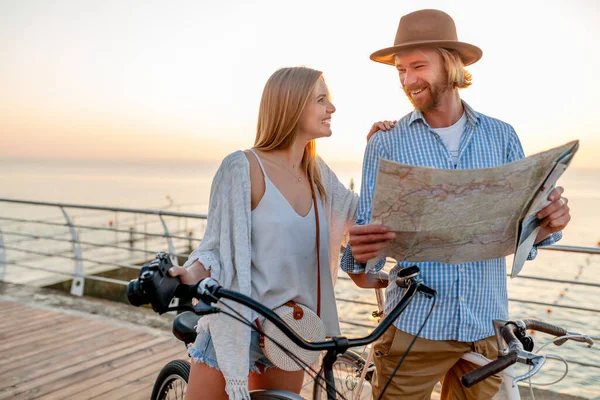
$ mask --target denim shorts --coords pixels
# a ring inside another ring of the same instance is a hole
[[[193,362],[203,363],[220,371],[218,364],[212,338],[209,332],[202,332],[197,335],[194,344],[188,347],[188,354],[191,358]],[[249,370],[252,372],[256,372],[260,373],[259,366],[263,366],[262,371],[275,367],[268,359],[260,346],[260,336],[258,332],[252,330],[249,352]]]

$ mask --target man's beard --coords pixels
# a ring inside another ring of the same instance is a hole
[[[438,107],[441,101],[441,97],[449,88],[446,79],[442,82],[436,82],[432,85],[428,83],[424,86],[414,87],[409,88],[402,86],[403,90],[411,103],[416,110],[423,112],[431,111]],[[419,105],[416,102],[413,98],[410,92],[412,92],[419,89],[428,90],[429,96],[426,100]]]

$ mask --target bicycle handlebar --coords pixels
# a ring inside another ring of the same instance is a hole
[[[502,326],[501,334],[509,348],[509,353],[463,376],[461,380],[464,386],[468,388],[509,367],[517,362],[520,351],[523,351],[523,346],[516,336],[514,332],[523,328],[517,324],[510,322],[503,327]]]
[[[463,385],[468,388],[501,371],[516,363],[518,358],[518,352],[511,352],[506,356],[502,357],[463,376],[461,379]]]
[[[279,316],[270,309],[253,299],[238,292],[226,289],[220,286],[216,280],[212,278],[203,279],[196,285],[182,285],[181,293],[190,299],[194,297],[200,300],[193,308],[195,313],[199,315],[204,315],[218,312],[221,310],[211,305],[221,299],[228,299],[248,307],[257,312],[273,323],[291,340],[297,345],[304,349],[314,351],[331,350],[335,349],[342,352],[351,347],[363,346],[371,343],[378,339],[393,322],[408,306],[417,292],[421,292],[428,296],[434,296],[437,292],[422,284],[421,280],[410,277],[407,281],[406,291],[399,302],[380,324],[367,336],[361,338],[349,339],[342,337],[337,337],[330,341],[318,342],[308,342],[291,329]]]
[[[594,344],[593,340],[588,336],[569,332],[561,327],[537,320],[527,319],[507,322],[501,329],[500,334],[508,346],[508,353],[489,363],[463,376],[461,381],[465,387],[469,388],[479,382],[505,369],[519,361],[534,366],[529,372],[522,376],[515,378],[514,383],[527,378],[537,373],[545,361],[545,356],[536,355],[524,350],[523,345],[516,334],[520,337],[524,337],[527,329],[533,329],[545,333],[559,337],[564,336],[578,336],[572,340],[584,342],[590,346]],[[559,339],[555,344],[560,345],[571,338]]]
[[[524,319],[523,322],[527,328],[535,330],[556,336],[563,336],[567,335],[567,331],[563,328],[558,326],[541,321],[536,320]],[[568,339],[564,339],[565,341]]]

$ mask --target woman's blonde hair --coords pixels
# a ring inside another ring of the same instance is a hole
[[[448,78],[448,87],[464,89],[471,85],[472,81],[472,75],[464,67],[464,65],[459,55],[456,51],[442,48],[436,48],[436,49],[443,59],[445,64]]]
[[[298,134],[298,126],[299,120],[312,94],[314,88],[319,79],[323,79],[322,72],[306,67],[293,67],[280,69],[271,75],[264,87],[259,109],[256,138],[254,148],[264,151],[281,150],[289,148]],[[305,147],[300,167],[308,175],[310,180],[315,184],[321,198],[326,200],[326,194],[319,168],[317,161],[316,147],[315,140],[311,140]]]

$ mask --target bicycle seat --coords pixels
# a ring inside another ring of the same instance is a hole
[[[193,343],[195,341],[197,334],[195,327],[198,321],[199,316],[194,313],[195,312],[187,311],[176,316],[173,322],[172,329],[173,334],[180,340],[187,344]]]

